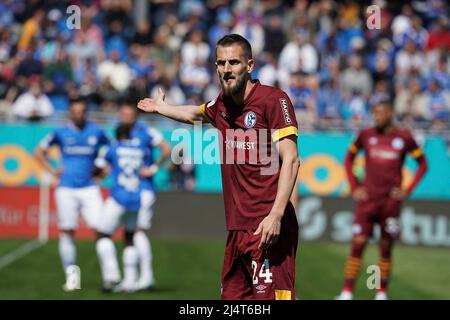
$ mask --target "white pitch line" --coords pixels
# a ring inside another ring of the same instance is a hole
[[[41,241],[37,240],[32,240],[27,242],[11,252],[1,257],[0,258],[0,270],[17,260],[26,255],[30,253],[34,250],[40,247],[46,243],[46,242]]]

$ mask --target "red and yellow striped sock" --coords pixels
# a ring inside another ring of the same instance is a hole
[[[353,291],[353,289],[355,282],[356,278],[357,278],[360,271],[361,265],[361,258],[357,257],[349,256],[346,262],[345,269],[345,275],[344,290],[347,291]]]
[[[379,262],[380,274],[380,291],[386,291],[387,289],[389,278],[391,267],[391,261],[390,259],[380,258]]]

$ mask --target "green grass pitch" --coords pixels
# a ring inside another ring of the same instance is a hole
[[[101,278],[94,243],[90,241],[77,241],[78,263],[81,269],[81,289],[71,293],[64,293],[61,288],[64,280],[57,250],[57,241],[50,242],[0,270],[0,299],[157,299],[161,300],[198,299],[212,300],[220,298],[220,274],[223,256],[224,241],[216,240],[177,240],[157,239],[152,241],[154,256],[154,268],[157,282],[153,290],[129,294],[105,294],[100,292]],[[391,299],[450,299],[448,287],[450,280],[450,255],[447,249],[397,246],[394,251],[394,266],[389,295]],[[299,299],[333,299],[341,289],[344,262],[349,249],[348,244],[300,243],[297,259],[297,293]],[[355,293],[355,299],[373,299],[374,291],[366,288],[366,280],[369,275],[365,272],[368,265],[378,263],[378,253],[375,245],[370,245],[364,257],[364,263]],[[19,247],[26,240],[0,240],[0,258],[9,252]],[[119,260],[121,256],[122,245],[118,243]]]

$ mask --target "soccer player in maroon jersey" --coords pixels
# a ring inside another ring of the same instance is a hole
[[[362,130],[348,151],[345,161],[345,167],[351,189],[352,196],[357,203],[352,230],[353,235],[352,240],[351,253],[346,262],[344,287],[337,299],[348,300],[353,298],[352,291],[361,266],[362,255],[375,223],[379,223],[381,234],[379,243],[380,257],[379,263],[380,273],[380,286],[374,299],[381,300],[387,300],[387,288],[391,266],[391,253],[394,241],[399,235],[399,219],[402,201],[408,197],[426,172],[427,168],[427,163],[422,151],[415,141],[410,131],[394,127],[392,105],[391,101],[383,100],[373,107],[373,115],[376,127]],[[413,180],[407,188],[402,188],[402,167],[407,154],[415,158],[419,165]],[[365,179],[360,185],[353,174],[352,168],[356,155],[361,150],[365,150]]]
[[[254,66],[250,43],[240,35],[230,34],[219,40],[216,47],[216,70],[223,90],[216,99],[200,106],[173,106],[166,104],[162,90],[157,99],[142,99],[137,106],[144,111],[157,113],[178,121],[191,124],[203,119],[214,125],[219,130],[219,141],[224,204],[228,235],[222,273],[222,299],[295,299],[295,261],[298,238],[298,226],[294,208],[289,199],[293,189],[300,163],[297,150],[297,124],[292,104],[286,93],[278,89],[260,84],[258,80],[252,80],[251,76]]]

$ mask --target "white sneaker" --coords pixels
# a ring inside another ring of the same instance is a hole
[[[80,283],[80,268],[76,265],[70,265],[72,266],[68,266],[65,272],[66,274],[66,281],[62,288],[65,292],[72,292],[80,289],[81,288]]]
[[[118,292],[132,293],[136,291],[137,289],[137,282],[127,282],[123,281],[113,288],[113,292],[119,293]]]
[[[142,278],[137,281],[136,288],[138,290],[146,290],[151,289],[154,285],[154,279],[152,278]]]
[[[387,293],[382,291],[380,291],[376,293],[374,300],[388,300]]]
[[[120,284],[120,280],[118,281],[108,281],[104,282],[103,287],[101,289],[102,292],[105,293],[109,293],[114,291],[116,287]]]
[[[334,299],[337,300],[353,300],[353,293],[349,291],[343,291]]]

